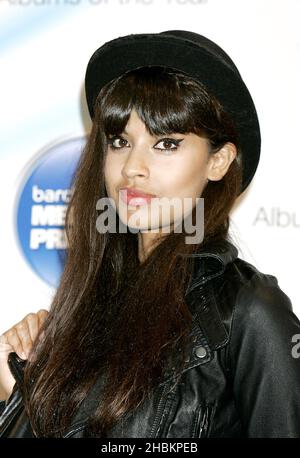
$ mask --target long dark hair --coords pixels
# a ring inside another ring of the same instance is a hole
[[[181,255],[198,251],[210,241],[229,238],[229,213],[241,188],[241,153],[234,124],[219,102],[202,84],[185,74],[166,67],[144,67],[124,74],[102,88],[95,103],[95,116],[90,134],[78,166],[72,187],[73,191],[66,218],[66,231],[68,242],[67,256],[62,275],[47,318],[42,329],[45,333],[41,344],[36,340],[32,349],[32,359],[25,368],[24,400],[35,434],[45,437],[60,437],[69,425],[81,404],[99,377],[106,375],[106,380],[98,407],[88,423],[87,434],[102,437],[127,413],[138,407],[155,389],[175,348],[185,348],[192,321],[192,314],[184,299],[192,271],[191,257]],[[137,233],[99,233],[96,228],[97,211],[96,203],[99,198],[107,196],[104,180],[104,164],[108,134],[120,134],[126,126],[133,106],[151,135],[162,135],[174,132],[183,133],[195,133],[209,140],[210,154],[214,154],[227,142],[234,142],[239,152],[221,181],[210,181],[204,189],[204,238],[200,244],[185,244],[185,233],[170,233],[154,248],[144,262],[139,263]]]

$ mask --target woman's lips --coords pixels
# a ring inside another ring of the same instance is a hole
[[[129,189],[121,189],[120,191],[121,195],[121,199],[127,204],[135,206],[140,205],[145,205],[149,203],[156,196],[152,195],[140,195],[137,193],[132,192],[131,193]]]

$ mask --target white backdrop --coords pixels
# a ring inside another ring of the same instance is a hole
[[[0,198],[1,223],[0,228],[1,286],[0,334],[28,313],[49,307],[54,290],[32,270],[23,255],[17,242],[14,217],[17,191],[28,165],[45,146],[62,138],[82,135],[89,131],[90,125],[84,98],[83,83],[86,66],[91,53],[105,41],[131,33],[147,33],[173,29],[187,29],[204,35],[220,44],[236,63],[255,101],[261,124],[262,148],[260,164],[252,183],[239,199],[232,214],[232,234],[240,249],[240,257],[256,265],[261,271],[275,275],[281,287],[292,300],[294,310],[300,317],[300,294],[297,283],[299,270],[298,261],[300,255],[299,238],[300,217],[298,208],[300,155],[297,135],[299,131],[300,34],[299,30],[300,0],[139,0],[68,0],[1,0],[0,7]]]

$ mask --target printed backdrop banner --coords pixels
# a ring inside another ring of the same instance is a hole
[[[300,220],[298,208],[300,153],[296,134],[299,130],[300,33],[299,28],[300,0],[129,0],[0,0],[0,140],[1,278],[0,334],[29,313],[44,308],[48,309],[60,277],[65,251],[64,229],[65,214],[70,196],[69,188],[76,165],[86,141],[91,125],[86,106],[83,83],[87,62],[94,50],[108,40],[132,33],[150,33],[176,29],[184,29],[198,32],[219,43],[235,61],[254,99],[260,119],[262,138],[261,160],[255,177],[245,193],[238,199],[231,217],[231,234],[239,249],[239,255],[262,271],[276,276],[280,286],[291,299],[295,311],[300,317],[300,292],[297,284],[299,271],[298,262],[300,254],[299,234]]]

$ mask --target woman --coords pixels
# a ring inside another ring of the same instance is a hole
[[[254,266],[241,259],[229,235],[229,214],[237,198],[248,186],[257,168],[260,152],[260,130],[256,112],[251,96],[234,63],[220,47],[203,36],[187,31],[168,31],[157,34],[137,34],[118,38],[102,45],[90,58],[85,78],[87,101],[93,125],[73,183],[73,192],[66,219],[68,255],[60,283],[48,314],[44,310],[21,321],[24,331],[17,325],[1,337],[9,356],[2,364],[2,381],[9,368],[17,382],[2,408],[2,434],[11,437],[258,437],[300,437],[300,366],[292,351],[292,337],[300,332],[300,322],[292,310],[290,299],[279,287],[276,277],[261,272]],[[114,212],[109,213],[111,231],[103,230],[102,198],[110,198]],[[34,341],[24,361],[15,354],[26,348],[28,335]],[[189,242],[191,222],[195,232],[202,227],[204,236]],[[153,212],[164,197],[167,211]],[[199,203],[204,202],[204,218],[198,215]],[[187,197],[192,204],[190,210],[181,205]]]

